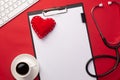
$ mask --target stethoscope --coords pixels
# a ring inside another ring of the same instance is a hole
[[[87,63],[86,66],[86,70],[89,75],[93,77],[96,77],[97,78],[106,76],[114,71],[118,66],[120,58],[119,54],[119,50],[118,49],[120,46],[120,42],[119,42],[115,44],[113,44],[108,41],[107,40],[102,33],[100,29],[100,27],[96,20],[94,16],[94,11],[98,8],[103,8],[103,4],[101,2],[100,4],[96,6],[91,9],[91,15],[94,22],[99,33],[102,40],[107,47],[111,49],[115,50],[116,54],[116,57],[108,55],[100,55],[92,57]],[[98,60],[96,59],[101,59],[102,58],[110,58],[116,60],[116,62],[112,68],[105,72],[101,74],[96,75],[91,73],[90,72],[88,68],[90,63],[93,61]],[[108,1],[108,5],[111,6],[113,4],[120,5],[120,2],[114,1]]]

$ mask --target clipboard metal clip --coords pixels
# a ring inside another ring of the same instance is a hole
[[[65,7],[55,7],[57,8],[52,8],[43,10],[42,13],[45,17],[56,15],[61,14],[67,13],[68,11],[69,10]]]

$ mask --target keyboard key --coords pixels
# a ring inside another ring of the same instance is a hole
[[[10,0],[5,0],[3,1],[8,2]]]
[[[30,4],[34,2],[34,0],[28,0],[28,1]]]
[[[12,2],[8,2],[8,5],[11,6],[12,4]]]
[[[4,21],[0,20],[0,25],[4,23],[2,22]]]
[[[12,0],[12,2],[17,2],[17,0]]]
[[[6,8],[10,7],[6,4],[3,6]]]
[[[4,11],[3,13],[2,11],[1,16],[4,17],[5,15]]]
[[[14,9],[11,5],[11,7],[9,7],[9,10],[12,11]]]
[[[9,20],[8,19],[8,17],[6,16],[2,19],[5,21]]]
[[[18,7],[17,4],[14,4],[13,7],[16,8]]]
[[[2,7],[4,6],[0,7],[0,12],[4,11],[4,7]]]
[[[20,1],[25,2],[27,0],[22,0]]]
[[[5,11],[6,14],[10,12],[9,11],[7,8]]]
[[[4,1],[0,1],[0,4],[1,6],[4,5],[5,2]]]
[[[21,5],[21,1],[17,1],[17,5]]]

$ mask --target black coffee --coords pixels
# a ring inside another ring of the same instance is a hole
[[[21,75],[26,75],[28,73],[29,69],[29,67],[27,63],[23,62],[19,63],[16,67],[17,74],[18,73]]]

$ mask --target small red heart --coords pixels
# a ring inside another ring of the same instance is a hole
[[[54,29],[56,23],[52,18],[48,18],[44,19],[39,16],[36,16],[32,18],[31,23],[33,28],[39,37],[40,38],[42,39],[43,38],[50,32]]]

